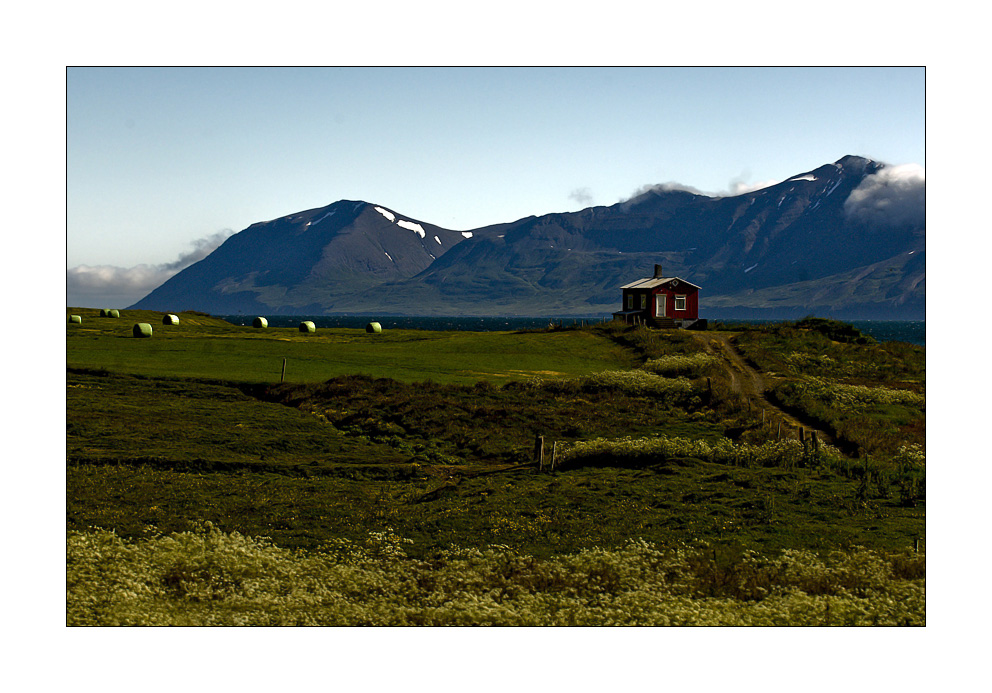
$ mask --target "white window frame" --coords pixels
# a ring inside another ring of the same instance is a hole
[[[687,311],[687,295],[675,295],[675,311]]]
[[[632,293],[627,294],[627,309],[632,311],[634,302],[634,298]]]

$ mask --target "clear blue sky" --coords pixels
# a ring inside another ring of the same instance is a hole
[[[712,194],[732,192],[734,185],[775,182],[854,153],[891,164],[925,164],[925,69],[919,68],[167,68],[70,68],[67,72],[67,266],[158,267],[172,263],[220,232],[239,231],[251,224],[350,198],[386,205],[409,217],[460,230],[536,215],[618,202],[645,185],[674,182]],[[148,292],[131,277],[132,302]],[[73,306],[74,283],[70,279],[68,303]]]

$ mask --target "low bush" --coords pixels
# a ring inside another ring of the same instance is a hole
[[[671,355],[648,360],[644,365],[642,369],[655,374],[670,377],[674,376],[699,377],[711,370],[719,361],[716,357],[702,352],[689,355]]]
[[[284,550],[266,540],[224,533],[206,523],[193,531],[151,536],[131,543],[105,530],[67,533],[67,625],[180,625],[448,626],[763,625],[793,626],[808,625],[926,625],[925,557],[921,554],[887,554],[858,547],[823,555],[791,549],[769,556],[750,551],[729,561],[706,544],[665,548],[637,539],[613,549],[593,548],[543,561],[502,546],[447,549],[424,560],[407,557],[408,542],[389,531],[371,533],[364,542],[334,541],[314,552]]]
[[[790,383],[787,387],[799,397],[817,400],[829,406],[841,409],[857,409],[865,406],[880,405],[905,405],[925,409],[925,395],[907,390],[844,384],[807,376]]]
[[[667,378],[641,370],[628,370],[624,371],[607,371],[573,378],[553,379],[534,378],[530,382],[531,387],[559,393],[600,392],[615,392],[630,396],[644,396],[667,397],[677,400],[687,397],[692,391],[692,382],[684,377]]]
[[[694,458],[725,465],[738,466],[783,467],[827,465],[838,466],[842,457],[837,449],[821,443],[816,449],[792,438],[760,444],[734,443],[725,438],[712,443],[703,440],[663,436],[645,438],[626,437],[617,439],[599,438],[565,445],[560,458],[564,466],[578,466],[589,463],[616,463],[626,466],[642,466],[673,459]]]

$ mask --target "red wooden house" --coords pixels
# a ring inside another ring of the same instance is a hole
[[[630,324],[643,324],[657,327],[705,329],[707,321],[698,319],[698,295],[700,287],[678,277],[663,277],[662,265],[656,264],[653,277],[641,279],[623,286],[622,309],[613,314],[614,318]]]

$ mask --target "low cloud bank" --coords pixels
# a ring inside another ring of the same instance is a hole
[[[925,224],[925,170],[917,163],[882,168],[876,173],[865,178],[859,186],[853,191],[845,202],[844,209],[849,218],[868,224],[882,226],[921,225]]]
[[[641,197],[651,193],[661,193],[675,191],[680,191],[687,192],[698,195],[706,195],[708,194],[696,188],[673,181],[660,184],[650,184],[644,185],[634,191],[634,193],[623,201],[634,201]]]
[[[738,178],[730,181],[726,190],[714,192],[706,192],[694,187],[676,182],[670,182],[659,184],[648,184],[640,187],[629,196],[619,201],[624,203],[641,201],[639,199],[650,193],[661,193],[675,191],[689,192],[693,194],[715,198],[736,196],[762,189],[781,182],[772,180],[750,183]]]
[[[157,265],[141,264],[128,268],[106,265],[95,266],[83,265],[67,269],[67,305],[82,307],[125,307],[136,302],[183,269],[206,257],[235,232],[227,229],[191,242],[193,249],[180,255],[175,261]]]
[[[731,182],[730,186],[728,191],[715,195],[721,197],[731,197],[753,192],[774,185],[782,181],[769,180],[761,182],[749,183],[742,180],[738,179]]]

